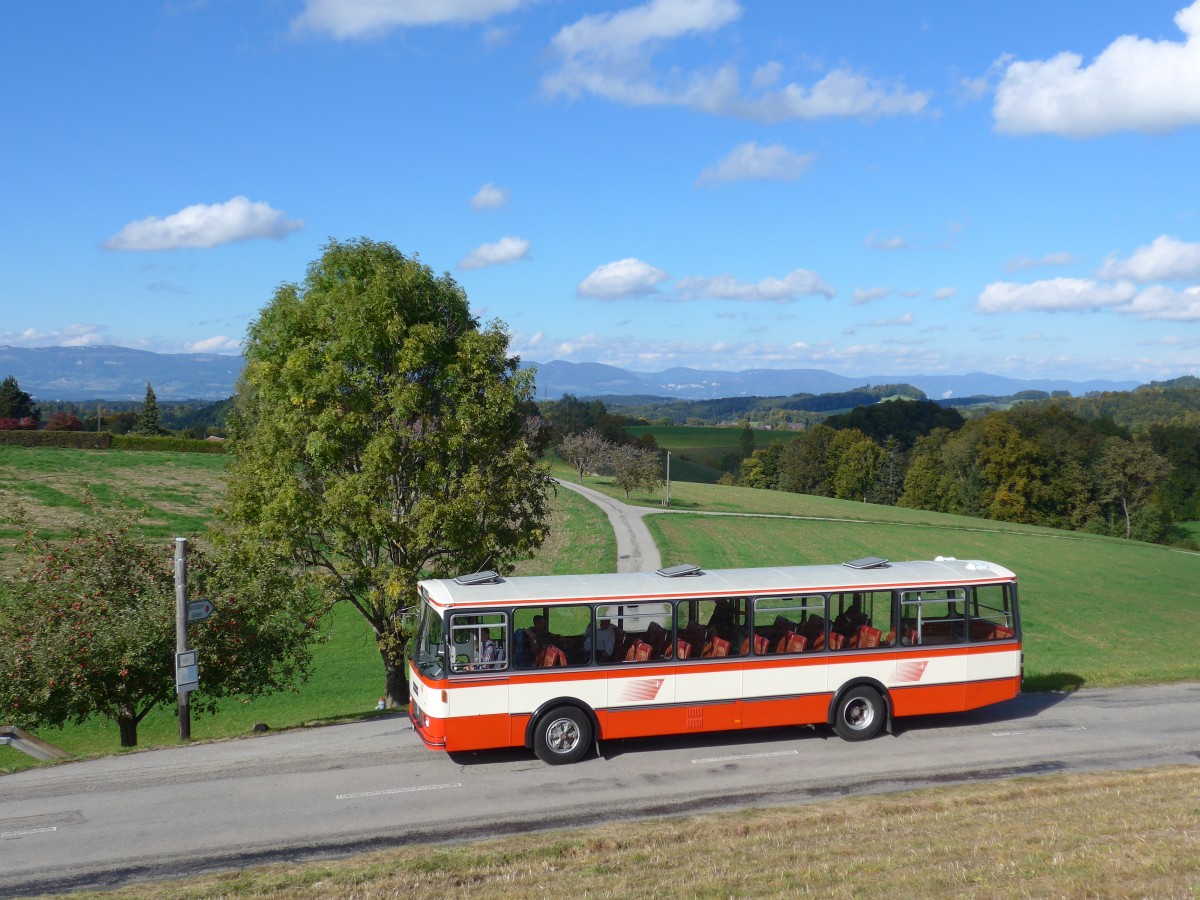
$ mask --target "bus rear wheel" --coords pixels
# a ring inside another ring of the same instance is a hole
[[[592,728],[588,717],[581,711],[573,707],[563,706],[552,710],[542,717],[535,729],[533,745],[535,754],[544,762],[552,765],[572,763],[582,758],[588,750],[592,740]]]
[[[835,715],[834,729],[841,738],[848,741],[861,741],[875,737],[884,725],[885,711],[883,699],[875,689],[865,686],[858,686],[846,692],[838,702]]]

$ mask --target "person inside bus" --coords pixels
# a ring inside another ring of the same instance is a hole
[[[479,653],[475,665],[469,668],[480,670],[503,668],[503,651],[499,644],[491,637],[490,630],[486,629],[479,634]]]
[[[715,602],[713,611],[707,624],[708,628],[727,640],[731,640],[736,626],[736,613],[733,605],[727,598],[717,598]]]
[[[831,626],[831,630],[840,634],[847,639],[857,632],[861,625],[867,623],[867,616],[862,613],[859,601],[855,601],[840,614]]]
[[[583,648],[586,653],[590,655],[594,649],[596,661],[601,662],[610,660],[614,652],[616,633],[611,624],[611,620],[607,618],[600,618],[599,623],[599,628],[593,632],[593,626],[589,624],[584,637]]]

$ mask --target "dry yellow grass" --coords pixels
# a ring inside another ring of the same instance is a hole
[[[809,895],[825,897],[1200,897],[1200,767],[1177,767],[1149,771],[1042,777],[833,801],[812,805],[619,824],[469,844],[378,852],[333,862],[274,866],[183,881],[121,888],[121,897],[407,898],[414,897],[763,897]]]

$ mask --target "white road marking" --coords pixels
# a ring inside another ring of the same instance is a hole
[[[696,759],[691,760],[692,764],[699,764],[732,761],[796,755],[800,755],[798,750],[785,751],[753,754],[726,756],[710,758]]]
[[[1086,726],[1064,727],[1050,727],[1035,730],[1042,731],[1067,732],[1087,731]],[[994,737],[1002,737],[1026,735],[1033,732],[1028,731],[1001,731],[989,733]]]
[[[55,825],[49,827],[35,828],[17,831],[0,832],[0,839],[5,839],[35,834],[54,832],[58,829]]]
[[[426,791],[458,788],[462,787],[462,783],[449,783],[445,784],[417,786],[404,788],[361,792],[335,795],[337,800],[357,799]]]

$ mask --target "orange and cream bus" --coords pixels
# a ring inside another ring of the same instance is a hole
[[[421,602],[409,658],[410,714],[416,732],[428,746],[453,751],[526,746],[549,764],[575,762],[600,740],[789,725],[829,724],[845,740],[872,738],[895,717],[961,711],[1007,700],[1019,694],[1023,665],[1015,574],[993,563],[939,557],[931,561],[893,562],[871,557],[838,565],[712,570],[686,565],[645,573],[505,578],[490,572],[419,583]]]

